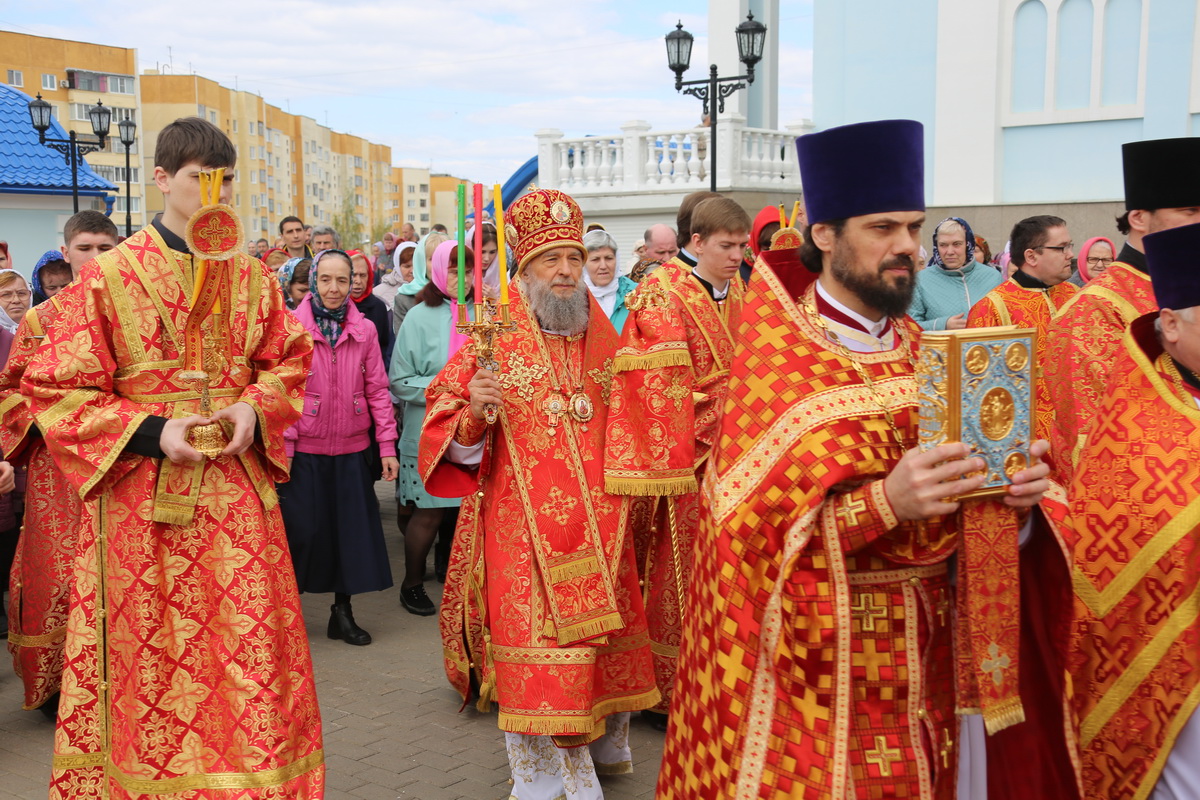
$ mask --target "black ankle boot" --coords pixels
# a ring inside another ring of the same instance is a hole
[[[369,633],[357,626],[353,616],[351,604],[347,601],[335,603],[331,608],[331,616],[328,629],[328,637],[332,639],[341,639],[348,644],[361,646],[370,644],[372,639]]]

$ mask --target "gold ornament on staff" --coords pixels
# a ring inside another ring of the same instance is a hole
[[[199,172],[200,192],[202,207],[188,220],[184,238],[196,261],[196,270],[192,296],[193,310],[211,274],[215,272],[213,280],[228,279],[224,268],[244,246],[244,233],[241,222],[233,208],[220,202],[225,168]],[[178,376],[197,392],[199,403],[198,416],[211,420],[213,413],[211,393],[211,383],[219,378],[225,362],[216,328],[221,315],[221,299],[218,293],[205,320],[188,320],[188,329],[192,335],[185,346],[185,351],[197,349],[201,352],[185,352],[185,368]],[[229,443],[221,424],[208,422],[191,428],[188,432],[188,444],[209,459],[217,458]],[[205,322],[209,323],[205,332],[199,333]]]

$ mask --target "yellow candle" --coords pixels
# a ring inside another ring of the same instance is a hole
[[[788,227],[786,215],[784,205],[781,203],[779,206],[779,219],[781,228],[784,227]]]
[[[509,305],[507,263],[505,237],[505,228],[501,186],[497,184],[493,187],[494,209],[494,216],[497,232],[497,257],[499,261],[500,301],[501,305]]]
[[[799,217],[800,209],[800,201],[796,200],[794,203],[789,227],[795,228]]]
[[[220,204],[220,197],[224,179],[225,167],[215,169],[212,184],[212,205]]]

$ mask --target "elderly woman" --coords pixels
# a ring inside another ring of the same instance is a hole
[[[1077,257],[1079,276],[1084,284],[1089,282],[1105,272],[1115,259],[1115,247],[1112,241],[1105,237],[1094,237],[1087,240],[1080,249]]]
[[[374,328],[350,299],[352,267],[350,257],[341,250],[326,250],[314,257],[311,275],[312,290],[296,311],[296,317],[313,338],[314,351],[300,420],[286,432],[285,442],[292,465],[290,482],[280,486],[280,503],[299,588],[303,592],[335,592],[327,636],[354,645],[368,645],[372,637],[353,620],[351,594],[387,589],[393,585],[379,511],[366,452],[371,445],[369,430],[374,424],[384,480],[394,480],[398,470],[396,448],[397,432],[388,392],[388,383]]]
[[[627,276],[618,274],[617,263],[617,245],[615,239],[603,229],[596,229],[583,236],[583,242],[588,252],[588,257],[585,264],[584,281],[613,326],[620,333],[628,316],[628,310],[625,306],[625,297],[636,286],[636,282]]]
[[[32,290],[30,284],[24,276],[12,269],[2,269],[0,273],[0,327],[12,334],[16,333],[17,327],[31,306]]]
[[[934,230],[932,255],[927,268],[917,273],[909,315],[925,330],[953,330],[965,328],[967,316],[972,306],[1005,280],[997,271],[976,261],[974,257],[976,246],[974,234],[967,222],[961,218],[951,217],[941,221]]]
[[[458,310],[457,301],[456,242],[446,240],[437,247],[431,260],[430,281],[417,296],[419,303],[408,312],[398,335],[390,366],[391,390],[404,404],[403,435],[400,444],[400,476],[397,496],[398,504],[416,506],[405,529],[405,576],[401,586],[400,603],[411,613],[424,616],[435,614],[436,608],[424,589],[424,575],[429,552],[438,533],[456,514],[461,500],[435,497],[426,492],[418,469],[419,440],[426,409],[426,388],[467,340],[455,327]],[[472,253],[466,250],[467,263],[471,263]]]

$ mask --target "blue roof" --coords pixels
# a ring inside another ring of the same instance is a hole
[[[71,194],[71,167],[61,153],[39,142],[38,134],[31,122],[28,105],[32,98],[19,90],[0,83],[0,193]],[[82,160],[79,166],[78,179],[81,194],[94,196],[117,190],[116,186],[98,175]],[[52,138],[67,138],[67,133],[53,116],[46,135]]]

